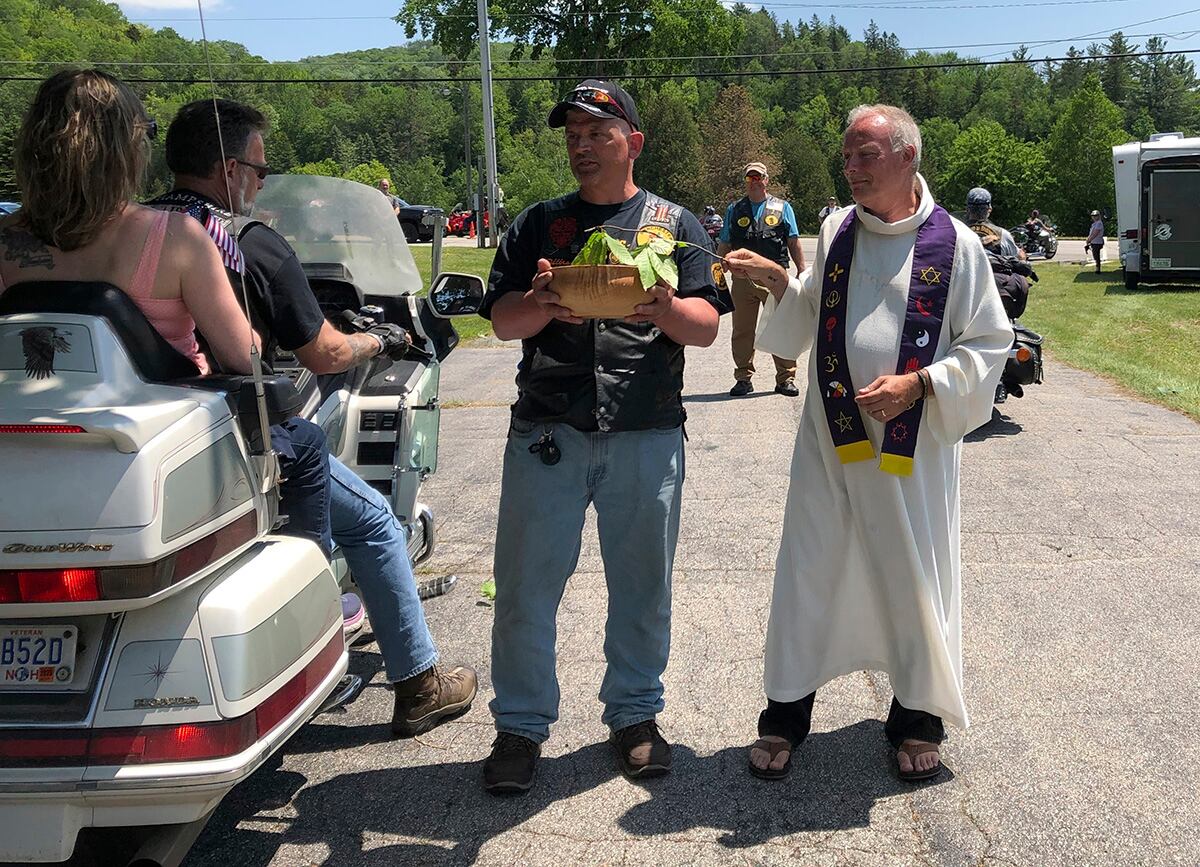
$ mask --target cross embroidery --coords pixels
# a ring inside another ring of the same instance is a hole
[[[838,279],[845,271],[838,263],[835,263],[834,267],[828,275],[832,281],[836,283]]]

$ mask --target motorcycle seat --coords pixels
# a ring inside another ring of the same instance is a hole
[[[157,332],[131,298],[117,287],[109,283],[96,281],[23,281],[10,286],[0,297],[0,315],[27,313],[54,313],[93,316],[105,319],[124,346],[139,377],[149,383],[165,383],[184,378],[199,376],[199,370],[193,362],[179,353]]]
[[[122,343],[138,376],[145,382],[195,388],[224,393],[228,405],[248,440],[257,441],[256,403],[253,377],[246,375],[213,374],[202,376],[195,364],[172,347],[156,330],[129,296],[113,284],[96,281],[24,281],[11,286],[0,297],[0,315],[28,313],[54,313],[92,316],[104,319]],[[267,371],[264,375],[264,394],[267,406],[268,424],[275,424],[300,413],[304,400],[289,377]]]

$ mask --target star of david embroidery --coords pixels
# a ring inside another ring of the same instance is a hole
[[[935,269],[931,266],[929,266],[921,270],[919,277],[922,281],[928,285],[940,284],[940,272]]]
[[[836,283],[839,278],[846,271],[838,264],[836,262],[833,268],[828,275],[831,280]]]
[[[843,411],[839,415],[835,420],[839,427],[839,432],[846,432],[850,430],[854,420]]]

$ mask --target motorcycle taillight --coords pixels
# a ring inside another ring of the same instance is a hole
[[[95,601],[101,598],[98,577],[98,570],[90,568],[75,569],[21,570],[0,570],[0,603],[47,603]]]
[[[60,603],[145,598],[187,579],[254,539],[258,531],[258,513],[252,510],[205,537],[154,563],[132,566],[23,570],[0,570],[0,603]]]
[[[52,434],[82,434],[88,432],[83,428],[77,425],[65,424],[42,424],[0,424],[0,434],[20,434],[29,435]]]

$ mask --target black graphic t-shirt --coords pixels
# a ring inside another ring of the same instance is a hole
[[[600,319],[576,325],[554,320],[536,335],[523,341],[523,355],[517,374],[518,398],[513,407],[513,416],[527,421],[568,424],[582,431],[621,431],[677,427],[685,417],[681,399],[685,350],[652,323],[629,324],[619,319]],[[589,229],[604,224],[629,230],[609,232],[632,246],[640,230],[711,248],[709,237],[692,213],[660,198],[647,210],[647,192],[639,190],[633,197],[619,204],[597,205],[583,201],[577,193],[531,206],[517,217],[498,248],[481,313],[488,320],[496,300],[508,292],[527,292],[542,257],[557,265],[570,264],[586,240]],[[716,259],[702,250],[688,247],[674,252],[679,271],[678,298],[705,298],[721,315],[733,309]]]

